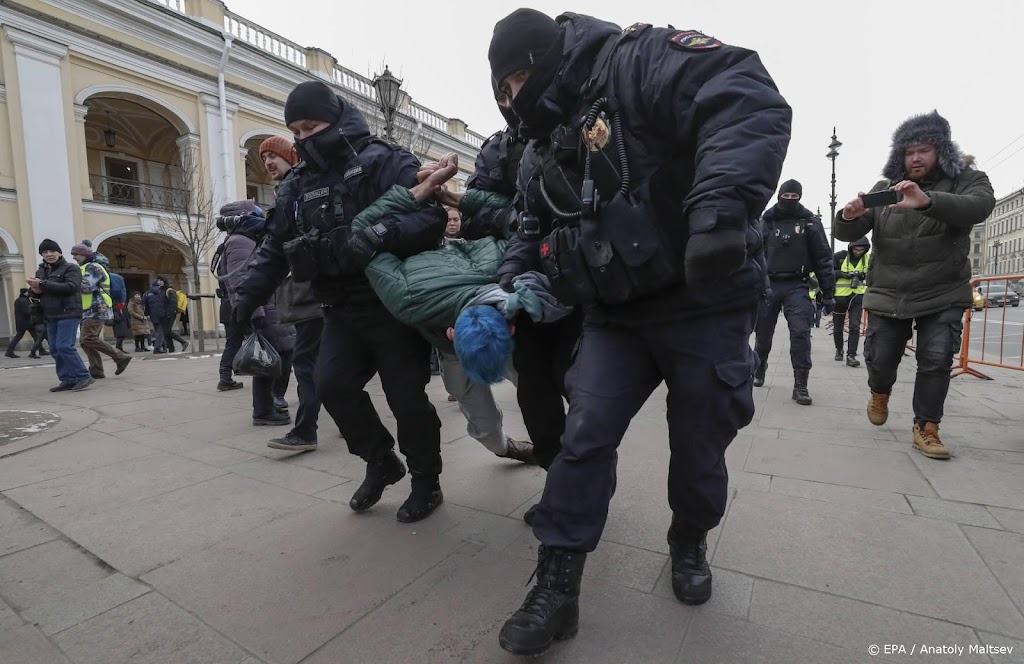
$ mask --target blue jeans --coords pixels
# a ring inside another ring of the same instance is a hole
[[[76,337],[80,322],[78,318],[71,318],[47,321],[47,331],[51,354],[56,363],[56,372],[62,384],[75,384],[90,378],[89,372],[82,361],[77,351],[76,344]]]

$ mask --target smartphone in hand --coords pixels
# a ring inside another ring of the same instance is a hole
[[[881,207],[897,203],[899,199],[897,192],[887,190],[883,191],[870,193],[860,196],[865,208],[870,208]]]

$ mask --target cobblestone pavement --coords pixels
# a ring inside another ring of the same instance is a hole
[[[394,515],[409,490],[408,479],[387,491],[379,504],[365,515],[351,512],[346,503],[362,477],[363,464],[349,455],[326,413],[321,419],[319,451],[295,455],[266,448],[266,439],[284,431],[250,426],[250,392],[217,393],[215,357],[177,356],[133,362],[126,373],[80,393],[48,393],[55,380],[51,366],[0,369],[0,410],[54,413],[60,419],[18,440],[0,437],[0,663],[9,664],[164,662],[170,664],[518,662],[497,646],[497,630],[524,597],[538,545],[520,517],[543,490],[544,472],[495,457],[466,435],[464,419],[435,377],[429,390],[442,422],[445,504],[427,521],[403,526]],[[901,662],[913,652],[922,661],[1024,662],[1024,374],[993,369],[993,382],[955,378],[941,432],[955,458],[937,462],[915,453],[910,442],[913,357],[906,357],[885,427],[867,423],[865,370],[835,363],[828,330],[814,330],[813,407],[793,403],[786,333],[781,324],[765,386],[756,389],[757,419],[729,447],[730,501],[726,520],[708,537],[715,577],[714,597],[702,607],[685,607],[673,598],[668,578],[666,481],[667,459],[664,390],[657,392],[633,423],[619,452],[618,485],[602,544],[586,563],[578,638],[556,645],[542,662]],[[496,386],[510,435],[526,437],[510,384]],[[395,427],[376,381],[368,387],[387,425]],[[977,654],[970,646],[1013,648],[1011,653]]]

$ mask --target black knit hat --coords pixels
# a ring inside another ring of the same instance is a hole
[[[300,84],[294,88],[287,98],[284,112],[286,125],[298,120],[309,120],[322,121],[333,124],[339,120],[342,114],[341,102],[336,94],[325,83],[318,81],[308,81]]]
[[[520,70],[530,70],[554,44],[562,30],[554,19],[536,10],[521,7],[496,23],[489,48],[488,57],[494,81],[500,86],[506,77]]]
[[[779,193],[780,199],[783,194],[790,193],[795,193],[802,198],[802,185],[794,179],[792,179],[785,182],[781,187]]]
[[[40,255],[45,251],[55,251],[59,253],[63,253],[58,243],[48,238],[42,241],[39,246],[38,250]]]

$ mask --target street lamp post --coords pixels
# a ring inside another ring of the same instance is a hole
[[[395,144],[394,131],[394,121],[398,111],[405,101],[407,94],[401,87],[403,81],[394,77],[386,65],[384,72],[373,79],[372,84],[377,94],[377,102],[384,118],[384,126],[385,140]]]
[[[834,128],[827,157],[832,163],[831,190],[831,216],[830,220],[831,250],[834,255],[835,251],[835,246],[834,225],[836,217],[836,208],[837,204],[836,193],[836,175],[835,162],[838,155],[838,149],[843,144],[837,139],[835,126]]]
[[[994,250],[994,256],[993,275],[998,277],[999,271],[999,249],[1002,245],[1001,241],[997,239],[992,245]]]

